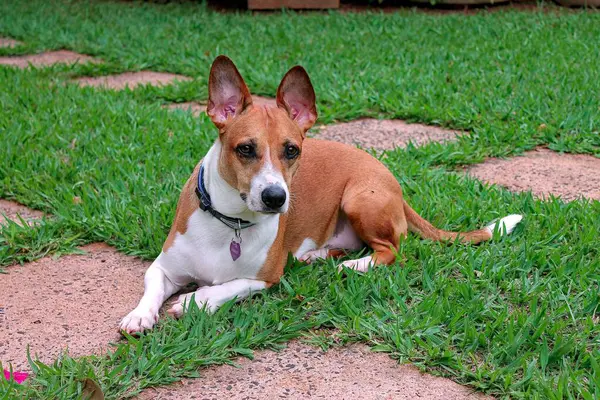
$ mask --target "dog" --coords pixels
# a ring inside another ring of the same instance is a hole
[[[468,232],[450,232],[438,229],[420,216],[404,201],[401,186],[389,170],[378,160],[366,152],[349,145],[305,137],[317,118],[314,89],[307,73],[301,66],[295,66],[286,73],[278,87],[275,106],[255,106],[248,88],[233,62],[225,56],[218,56],[213,63],[209,75],[207,113],[220,134],[206,155],[198,164],[181,192],[173,225],[160,254],[147,270],[144,280],[145,291],[137,307],[120,322],[120,330],[131,334],[150,329],[155,325],[163,302],[192,281],[200,286],[195,292],[180,296],[167,313],[179,318],[192,300],[211,313],[231,299],[240,300],[279,282],[289,253],[308,263],[320,258],[343,254],[368,247],[373,253],[364,257],[342,262],[339,267],[365,272],[372,266],[394,264],[401,240],[411,231],[431,240],[458,240],[475,243],[491,239],[495,230],[508,235],[521,220],[521,215],[510,215],[481,229]]]

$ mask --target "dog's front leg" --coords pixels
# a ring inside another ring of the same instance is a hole
[[[164,273],[160,265],[160,257],[153,262],[145,274],[144,283],[145,288],[144,294],[137,307],[132,311],[121,321],[120,330],[130,333],[142,332],[143,330],[152,328],[158,320],[158,312],[165,300],[178,291],[180,287],[172,283]]]
[[[240,300],[253,294],[270,286],[267,282],[258,280],[248,279],[237,279],[219,285],[202,287],[194,292],[181,295],[178,300],[171,308],[168,313],[178,318],[183,314],[194,297],[197,305],[201,308],[206,305],[206,310],[210,312],[216,311],[221,305],[230,300],[236,298]]]

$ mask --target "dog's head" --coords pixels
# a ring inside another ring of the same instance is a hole
[[[218,56],[213,63],[209,77],[207,114],[219,130],[219,137],[222,147],[219,163],[219,173],[227,183],[238,190],[242,199],[250,210],[262,213],[285,213],[289,206],[289,189],[292,178],[299,165],[302,152],[302,144],[307,132],[317,119],[314,90],[305,69],[297,65],[288,71],[278,87],[275,107],[253,105],[251,95],[243,79],[232,61],[224,56]]]

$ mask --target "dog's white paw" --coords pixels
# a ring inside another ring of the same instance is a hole
[[[299,261],[304,262],[309,264],[319,259],[326,259],[328,255],[328,249],[324,248],[323,248],[315,250],[309,251],[302,255],[299,259]]]
[[[499,229],[499,231],[502,236],[510,234],[515,228],[517,224],[521,221],[523,217],[522,215],[513,214],[502,218],[500,220],[493,223],[487,226],[486,228],[492,235],[495,229]]]
[[[205,287],[197,290],[198,291],[180,295],[178,299],[167,312],[175,318],[180,318],[188,309],[192,301],[195,301],[199,308],[201,309],[206,305],[206,311],[213,314],[218,309],[220,305],[215,299],[211,299],[210,292],[210,287]]]
[[[153,312],[148,309],[139,309],[137,308],[132,311],[121,321],[120,326],[120,330],[129,333],[129,334],[140,333],[147,329],[151,329],[155,325],[158,320],[158,312]]]
[[[368,256],[357,259],[345,261],[338,266],[338,271],[342,271],[344,267],[354,270],[358,272],[367,272],[369,268],[373,266],[373,262],[372,256]]]

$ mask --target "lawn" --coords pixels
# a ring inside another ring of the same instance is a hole
[[[433,243],[411,236],[402,245],[400,263],[365,274],[338,275],[330,261],[304,267],[291,261],[281,284],[246,302],[226,305],[212,317],[197,309],[178,321],[164,319],[154,331],[139,338],[128,338],[104,357],[63,358],[52,365],[34,364],[35,376],[27,386],[11,385],[0,379],[0,392],[11,398],[78,398],[85,376],[99,381],[108,399],[129,396],[144,388],[203,374],[200,367],[225,362],[259,348],[276,347],[297,336],[325,347],[360,340],[389,355],[500,398],[567,399],[600,398],[600,329],[598,325],[600,298],[600,202],[537,200],[528,194],[513,194],[463,176],[460,166],[480,162],[490,156],[511,156],[543,144],[560,151],[600,155],[600,52],[600,13],[543,8],[538,11],[435,15],[406,11],[394,14],[286,13],[216,13],[197,3],[165,4],[72,1],[0,1],[0,35],[22,40],[26,45],[0,51],[4,55],[65,48],[101,58],[105,63],[22,70],[0,67],[0,197],[18,201],[53,216],[30,228],[12,224],[0,229],[0,268],[45,256],[71,252],[84,243],[104,241],[126,253],[150,259],[158,254],[174,214],[178,193],[196,163],[209,148],[217,133],[207,117],[160,108],[167,101],[205,100],[208,69],[216,54],[227,54],[235,61],[253,93],[272,96],[284,72],[297,63],[306,67],[316,88],[321,124],[365,116],[394,117],[466,130],[470,133],[456,142],[388,151],[381,158],[402,184],[407,200],[425,217],[444,229],[472,229],[510,212],[524,214],[526,218],[513,235],[478,246]],[[148,87],[118,92],[78,87],[68,82],[72,77],[145,69],[185,74],[196,79],[160,89]]]

